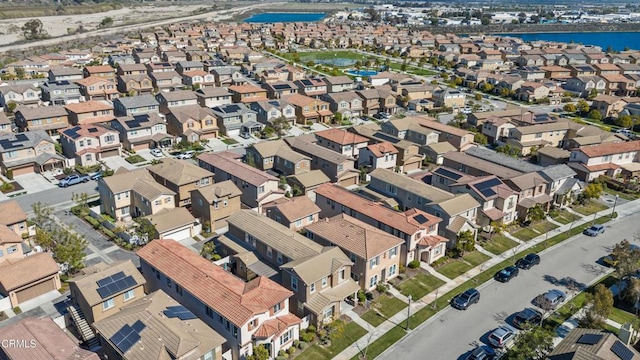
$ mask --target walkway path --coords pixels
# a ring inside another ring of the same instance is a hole
[[[493,254],[491,258],[484,263],[470,270],[454,279],[447,279],[445,284],[417,301],[411,303],[411,314],[431,304],[435,300],[491,267],[500,263],[506,258],[505,254],[498,256]],[[374,329],[370,324],[366,323],[363,327],[370,332],[364,336],[337,355],[334,359],[347,360],[357,355],[363,349],[397,325],[406,326],[407,310],[398,313]],[[567,231],[574,227],[592,222],[593,216],[586,216],[570,211],[582,217],[572,223],[562,224],[557,228],[549,232],[549,235],[543,234],[527,242],[523,242],[505,234],[521,244],[517,247],[518,252],[528,249],[559,233]],[[637,214],[640,210],[640,199],[620,205],[616,209],[618,213],[618,219]],[[558,333],[565,334],[578,323],[573,316],[558,329]],[[606,209],[597,213],[596,217],[611,215],[612,209]],[[540,252],[545,253],[571,240],[570,239]],[[433,275],[439,278],[443,275],[433,271],[428,271]],[[349,316],[356,321],[357,314],[349,312]]]

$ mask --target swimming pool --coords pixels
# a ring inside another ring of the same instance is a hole
[[[347,74],[355,76],[367,77],[368,76],[373,76],[378,74],[378,72],[374,70],[357,70],[351,69],[346,71]]]

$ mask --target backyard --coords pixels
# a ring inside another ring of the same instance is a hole
[[[415,276],[400,283],[396,287],[403,295],[407,296],[411,295],[413,299],[419,299],[423,297],[432,291],[445,284],[443,281],[432,275],[420,273]]]

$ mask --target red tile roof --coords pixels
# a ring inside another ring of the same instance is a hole
[[[582,152],[590,158],[608,155],[618,154],[628,152],[636,151],[640,150],[640,141],[629,141],[631,142],[615,143],[609,143],[597,145],[592,146],[582,147],[577,150]]]
[[[317,137],[321,137],[330,141],[343,145],[362,143],[368,142],[368,139],[362,136],[347,131],[343,129],[338,129],[333,128],[325,130],[314,133]]]
[[[137,252],[138,256],[150,265],[166,275],[202,302],[235,324],[241,326],[248,322],[254,315],[266,312],[275,305],[287,300],[293,293],[266,277],[259,277],[247,283],[218,266],[213,264],[174,240],[154,240]]]
[[[291,326],[301,323],[301,319],[291,314],[286,314],[288,315],[279,316],[274,319],[266,320],[268,321],[263,322],[253,335],[254,337],[259,338],[268,338],[272,336],[278,337]]]

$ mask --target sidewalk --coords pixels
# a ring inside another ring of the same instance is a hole
[[[470,270],[454,279],[448,281],[436,290],[428,294],[418,301],[412,302],[411,307],[411,314],[431,304],[438,297],[440,297],[491,267],[496,265],[510,257],[511,251],[508,251],[498,256],[495,255],[484,263]],[[369,323],[365,328],[370,332],[338,354],[334,359],[344,360],[348,360],[359,353],[359,351],[367,345],[372,343],[394,327],[405,323],[407,318],[407,311],[405,310],[400,312],[374,329]],[[585,216],[581,215],[582,217],[572,223],[562,225],[546,234],[546,233],[526,242],[521,242],[517,247],[517,253],[530,248],[544,241],[549,238],[578,226],[589,223],[594,219],[594,215]],[[625,203],[616,207],[618,217],[612,221],[614,222],[629,216],[634,215],[640,212],[640,200]],[[561,327],[564,334],[568,333],[571,328],[575,327],[577,321],[572,317],[564,323]],[[596,218],[612,214],[613,209],[609,208],[597,213]],[[563,242],[542,251],[541,254],[545,253],[571,240],[568,239]],[[358,316],[354,313],[348,315],[352,316]],[[558,331],[560,337],[560,328]]]

